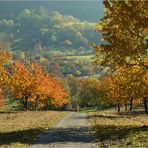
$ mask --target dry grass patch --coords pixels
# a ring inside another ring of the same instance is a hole
[[[148,118],[143,112],[139,110],[134,112],[124,112],[118,113],[113,110],[105,110],[107,111],[103,111],[93,112],[89,113],[90,121],[90,123],[92,127],[92,131],[96,136],[99,142],[101,148],[102,147],[148,147]]]
[[[69,113],[67,112],[49,111],[23,111],[17,112],[19,111],[16,111],[12,112],[0,112],[0,147],[26,147],[33,142],[38,135],[42,132],[53,126],[54,124],[66,115]]]

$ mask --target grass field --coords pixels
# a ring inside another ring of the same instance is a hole
[[[3,102],[4,100],[4,105],[0,107],[0,111],[14,110],[19,110],[21,106],[21,105],[18,101],[18,100],[11,99],[7,98],[4,98]]]
[[[88,61],[92,59],[93,56],[94,58],[94,55],[88,55],[84,56],[62,56],[55,59],[65,59],[70,60],[68,59],[77,60],[88,60]]]
[[[92,133],[95,134],[96,137],[98,142],[99,147],[110,147],[114,148],[123,147],[130,147],[128,148],[134,147],[147,148],[148,146],[148,118],[141,110],[137,111],[129,112],[124,112],[118,113],[113,110],[105,110],[107,111],[90,112],[89,114]]]
[[[92,57],[94,57],[94,55],[89,55],[87,56],[68,56],[65,58],[70,59],[78,59],[91,60]]]
[[[24,148],[31,144],[41,132],[42,132],[53,126],[53,125],[67,114],[68,114],[68,112],[48,111],[5,111],[1,111],[0,114],[0,147],[5,148],[20,148],[18,147]]]

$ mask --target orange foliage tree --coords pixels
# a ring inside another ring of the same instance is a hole
[[[1,87],[5,84],[8,79],[7,71],[5,67],[7,63],[8,64],[11,60],[11,56],[12,57],[11,53],[9,53],[5,51],[0,48],[0,87]]]
[[[19,99],[22,104],[24,105],[25,109],[28,109],[28,103],[31,99],[32,93],[34,89],[33,78],[32,72],[31,74],[28,69],[24,66],[25,65],[17,61],[15,61],[15,64],[14,62],[12,66],[11,64],[10,78],[9,85],[11,90],[11,94],[13,98]]]
[[[59,81],[55,79],[47,74],[45,74],[41,67],[37,64],[32,64],[27,67],[24,64],[17,61],[15,61],[15,62],[12,66],[11,70],[10,83],[11,90],[13,97],[19,99],[22,104],[24,105],[25,109],[30,109],[28,108],[37,109],[38,107],[42,107],[45,105],[52,105],[61,106],[64,104],[68,103],[68,95],[63,88]]]
[[[34,77],[34,78],[33,82],[35,87],[34,91],[32,95],[32,101],[35,105],[35,110],[39,104],[39,106],[46,106],[46,108],[50,105],[61,106],[67,103],[68,103],[68,93],[64,90],[61,82],[55,78],[47,74],[45,74],[41,67],[37,64],[32,64],[31,67],[31,71]]]
[[[3,91],[4,87],[8,81],[8,77],[6,67],[5,69],[6,64],[7,64],[10,62],[11,58],[11,53],[9,53],[5,51],[0,48],[0,106],[3,106],[4,105],[3,100]]]
[[[18,61],[11,62],[11,57],[12,57],[11,53],[9,53],[5,51],[0,48],[0,90],[6,89],[7,94],[9,90],[9,93],[12,98],[19,99],[22,104],[23,104],[25,109],[36,109],[39,107],[50,105],[59,106],[61,106],[68,103],[68,99],[69,95],[68,94],[65,90],[60,80],[57,79],[45,73],[41,67],[37,64],[24,65],[24,64]]]
[[[128,66],[130,67],[124,66],[126,67],[121,67],[117,69],[113,76],[111,76],[104,80],[107,82],[103,84],[106,89],[107,99],[105,100],[112,103],[118,105],[118,112],[120,109],[120,105],[126,104],[130,104],[130,110],[132,110],[132,107],[133,103],[137,104],[142,102],[142,98],[147,95],[148,89],[147,85],[148,85],[147,71],[145,71],[145,69],[140,66]]]

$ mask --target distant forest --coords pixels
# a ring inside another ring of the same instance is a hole
[[[88,41],[91,41],[95,43],[99,43],[98,33],[95,32],[96,26],[96,22],[103,15],[102,6],[101,2],[97,3],[99,5],[95,7],[96,3],[95,0],[93,3],[87,2],[66,2],[63,1],[59,2],[47,1],[49,2],[0,2],[0,40],[2,45],[4,46],[5,50],[11,50],[13,53],[13,60],[18,59],[24,62],[34,61],[39,63],[49,72],[62,76],[71,76],[69,77],[95,75],[98,73],[98,68],[91,64],[91,58],[94,52],[90,46],[88,45]],[[92,11],[91,6],[96,9]],[[98,6],[101,6],[99,11]],[[89,13],[89,8],[91,10]],[[84,7],[81,6],[84,5]]]

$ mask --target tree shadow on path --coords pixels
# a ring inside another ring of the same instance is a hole
[[[35,128],[37,129],[29,129],[20,131],[4,132],[0,132],[0,146],[3,145],[9,145],[13,143],[20,142],[18,143],[31,144],[32,140],[40,133],[44,130],[40,128]]]
[[[31,129],[19,131],[11,132],[0,133],[0,145],[9,145],[12,143],[16,143],[16,142],[24,144],[28,144],[29,145],[33,144],[33,140],[35,144],[48,144],[62,142],[71,142],[75,143],[79,142],[84,143],[93,143],[94,141],[94,137],[91,136],[88,132],[88,127],[83,127],[79,128],[75,127],[71,127],[69,128],[52,128],[45,132],[42,131],[44,130],[39,128],[37,129]],[[34,138],[37,137],[38,135],[38,138]]]
[[[89,134],[88,129],[88,127],[71,127],[69,128],[54,128],[45,133],[43,134],[45,135],[41,136],[41,138],[37,139],[39,140],[34,143],[39,144],[47,144],[63,142],[65,143],[66,142],[70,142],[75,143],[79,142],[84,143],[92,143],[94,142],[94,138],[93,136]]]

